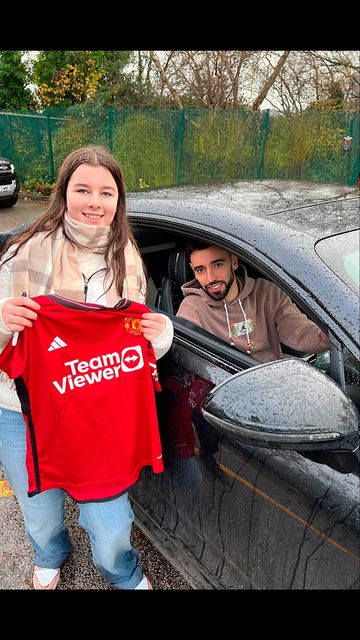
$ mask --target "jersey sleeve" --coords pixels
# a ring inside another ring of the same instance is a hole
[[[4,371],[12,380],[22,375],[24,371],[26,362],[26,347],[27,339],[26,330],[20,332],[17,344],[13,347],[11,339],[0,355],[0,370]]]
[[[150,368],[153,384],[155,391],[161,391],[161,386],[159,382],[157,366],[154,351],[151,345],[151,343],[148,344],[151,346],[148,346],[147,351],[147,355],[148,365]]]

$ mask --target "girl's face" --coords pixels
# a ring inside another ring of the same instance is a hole
[[[110,225],[115,215],[118,201],[118,190],[117,185],[111,173],[107,168],[100,166],[93,166],[86,164],[81,164],[73,173],[70,178],[66,192],[67,210],[68,215],[74,220],[95,226],[105,227]]]

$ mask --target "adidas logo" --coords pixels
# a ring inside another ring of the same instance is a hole
[[[60,337],[56,336],[52,341],[49,348],[48,347],[48,351],[50,351],[68,346]]]

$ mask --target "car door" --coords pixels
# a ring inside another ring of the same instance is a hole
[[[359,587],[359,472],[344,473],[334,454],[279,449],[251,445],[215,426],[204,417],[201,408],[212,389],[238,373],[259,365],[253,358],[232,348],[214,336],[179,318],[173,318],[175,330],[174,344],[171,350],[158,364],[163,391],[158,400],[160,424],[164,452],[165,472],[157,476],[146,470],[132,493],[136,513],[142,527],[194,586],[207,588],[246,589],[350,589]]]

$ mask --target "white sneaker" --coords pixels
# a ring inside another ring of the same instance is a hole
[[[34,589],[39,590],[49,590],[56,589],[60,576],[60,568],[54,569],[35,566],[33,573],[33,583]]]
[[[140,583],[134,588],[140,590],[148,590],[153,589],[153,588],[148,578],[144,575]]]

